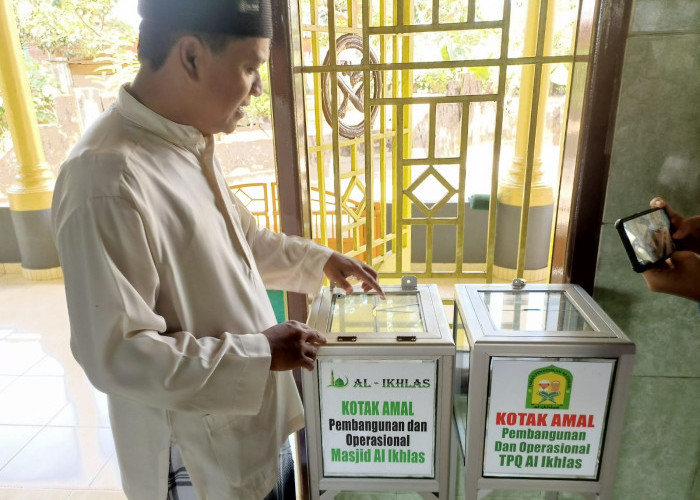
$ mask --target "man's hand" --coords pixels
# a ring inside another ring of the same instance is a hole
[[[267,337],[271,351],[271,370],[278,371],[290,370],[299,367],[309,370],[313,370],[317,352],[317,346],[326,343],[326,339],[318,332],[305,324],[292,320],[274,326],[262,332]]]
[[[676,243],[679,250],[689,250],[700,254],[700,216],[684,217],[676,212],[660,197],[655,197],[650,202],[650,208],[665,207],[675,231],[671,236]]]
[[[676,251],[671,256],[667,263],[662,267],[657,267],[649,269],[643,272],[643,276],[646,282],[648,287],[651,291],[671,294],[690,299],[696,301],[700,301],[700,255],[691,251]]]
[[[386,297],[377,280],[377,272],[370,266],[358,260],[347,257],[335,251],[326,263],[323,269],[326,276],[333,282],[348,293],[352,293],[353,289],[352,286],[348,280],[353,278],[357,279],[362,283],[362,287],[365,292],[375,290],[382,298]]]

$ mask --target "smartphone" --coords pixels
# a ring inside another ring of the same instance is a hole
[[[624,246],[633,268],[637,272],[642,272],[663,263],[671,254],[676,249],[671,236],[674,231],[669,216],[664,208],[654,208],[617,220],[615,226]]]

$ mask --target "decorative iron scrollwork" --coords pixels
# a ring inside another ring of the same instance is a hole
[[[322,109],[327,123],[332,125],[332,118],[335,113],[338,118],[339,134],[346,138],[353,139],[363,134],[366,116],[364,101],[365,84],[362,71],[349,70],[337,73],[338,99],[338,106],[336,110],[332,110],[331,87],[330,73],[323,73],[322,80]],[[355,65],[361,62],[363,47],[362,38],[355,34],[344,34],[336,40],[336,59],[339,65]],[[382,79],[380,71],[376,70],[370,72],[370,97],[375,100],[381,96],[382,88]],[[373,123],[379,110],[379,106],[371,106],[370,117],[370,124]],[[379,60],[374,52],[369,48],[369,59],[372,64],[378,64]],[[330,65],[330,50],[324,58],[323,65]]]

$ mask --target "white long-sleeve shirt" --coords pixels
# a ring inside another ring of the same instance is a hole
[[[59,171],[52,208],[57,247],[64,273],[71,332],[71,349],[93,384],[109,396],[111,421],[125,492],[131,500],[165,499],[170,444],[178,444],[200,500],[260,499],[275,485],[277,450],[290,433],[303,426],[303,410],[290,372],[270,372],[270,347],[262,331],[276,323],[265,287],[308,293],[317,291],[330,250],[302,238],[289,237],[256,227],[254,217],[230,194],[214,156],[214,141],[194,128],[170,122],[139,103],[122,87],[116,102],[86,133]]]

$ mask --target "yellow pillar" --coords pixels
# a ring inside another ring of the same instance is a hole
[[[49,279],[61,276],[50,230],[50,211],[53,186],[53,175],[45,159],[16,25],[16,19],[11,0],[0,0],[0,92],[3,98],[19,168],[13,184],[8,190],[11,213],[21,255],[23,273],[30,279]]]
[[[507,175],[499,185],[499,201],[506,204],[516,206],[522,205],[529,137],[531,112],[534,90],[534,65],[523,65],[521,72],[520,93],[514,159]],[[546,114],[546,106],[550,81],[549,72],[543,69],[541,77],[535,140],[533,168],[530,199],[530,206],[545,206],[553,203],[552,187],[544,183],[543,178],[542,144]],[[526,56],[533,56],[536,52],[540,0],[529,0],[526,24],[526,30],[523,53]],[[548,1],[547,26],[552,26],[554,21],[555,0]],[[544,48],[546,53],[552,47],[552,28],[545,30]]]
[[[521,68],[520,92],[514,158],[505,178],[499,182],[498,197],[499,204],[494,273],[495,278],[510,280],[516,270],[516,276],[535,281],[546,281],[547,275],[554,198],[552,186],[544,181],[542,150],[548,94],[550,81],[549,72],[543,67],[540,76],[537,120],[535,124],[530,123],[534,103],[535,65],[529,64]],[[528,6],[523,55],[529,57],[536,56],[541,0],[528,0]],[[544,38],[544,54],[551,52],[556,0],[548,0]],[[536,129],[532,149],[532,162],[531,179],[527,178],[527,164],[532,126]],[[526,265],[526,252],[529,261]]]
[[[20,211],[29,210],[38,210],[50,208],[53,185],[53,176],[45,160],[35,112],[26,72],[11,0],[0,0],[0,60],[3,64],[0,68],[0,91],[3,97],[15,151],[19,165],[19,169],[14,183],[8,191],[11,209]]]

